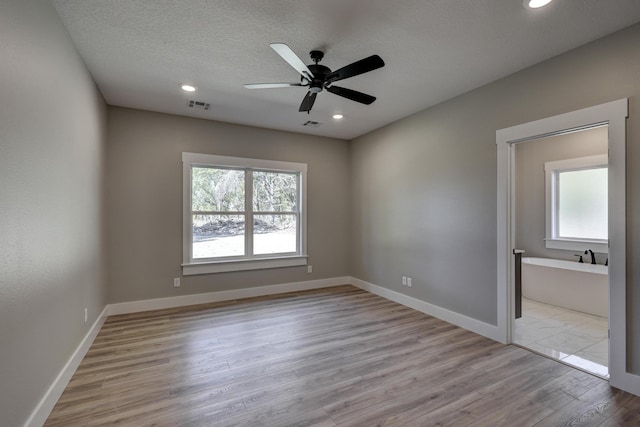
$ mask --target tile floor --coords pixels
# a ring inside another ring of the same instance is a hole
[[[515,320],[514,337],[514,343],[590,372],[608,379],[608,319],[553,306],[523,298],[522,318]]]

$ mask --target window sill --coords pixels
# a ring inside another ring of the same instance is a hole
[[[576,240],[554,239],[545,239],[545,247],[548,249],[555,249],[577,251],[583,252],[589,249],[596,253],[608,253],[608,242],[599,240]]]
[[[307,264],[307,255],[295,256],[275,258],[264,258],[245,260],[194,263],[182,265],[183,275],[195,275],[228,272],[252,270],[276,268],[302,266]]]

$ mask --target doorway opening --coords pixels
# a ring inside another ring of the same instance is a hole
[[[514,317],[512,343],[607,379],[609,343],[608,336],[608,196],[608,126],[604,125],[573,132],[534,139],[514,145],[514,235],[515,247],[522,251],[522,258],[518,260],[521,274],[516,279],[520,292],[516,292],[516,305],[522,309]]]

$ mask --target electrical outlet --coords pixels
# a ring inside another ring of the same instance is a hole
[[[308,273],[312,273],[313,269],[312,271],[312,266],[310,265],[307,266],[307,271]]]
[[[402,285],[406,286],[407,284],[407,278],[406,276],[402,276]]]
[[[86,308],[84,308],[84,323],[87,323],[88,319],[88,309]]]
[[[412,279],[413,278],[409,277],[407,279],[407,285],[408,287],[412,287]]]
[[[174,278],[173,281],[173,286],[175,287],[179,287],[181,286],[180,282],[180,278]]]

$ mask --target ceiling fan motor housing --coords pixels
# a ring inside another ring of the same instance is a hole
[[[317,64],[308,65],[308,67],[312,73],[314,78],[309,85],[309,90],[313,93],[318,93],[322,91],[324,87],[324,83],[326,78],[331,72],[329,68],[325,66]]]

